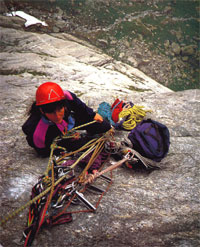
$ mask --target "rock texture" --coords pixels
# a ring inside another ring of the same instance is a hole
[[[147,5],[144,0],[131,1],[101,0],[84,0],[69,1],[53,0],[40,1],[40,5],[37,1],[24,0],[22,1],[14,0],[0,0],[0,12],[5,14],[14,11],[22,11],[48,23],[48,27],[40,28],[40,24],[29,26],[29,30],[42,32],[67,33],[89,42],[93,45],[102,49],[105,53],[142,71],[158,82],[176,91],[187,89],[200,89],[199,76],[199,28],[199,6],[197,0],[183,1],[162,1],[164,0],[148,1]],[[24,20],[15,19],[15,27],[19,29]]]
[[[96,213],[76,214],[72,223],[42,230],[32,245],[39,247],[70,246],[120,247],[173,246],[199,246],[199,163],[200,155],[199,151],[200,137],[200,90],[189,90],[176,93],[164,87],[141,72],[124,63],[118,62],[103,54],[94,47],[67,34],[41,34],[15,29],[16,19],[9,23],[9,28],[1,24],[1,60],[0,95],[1,103],[0,108],[1,116],[0,123],[1,139],[0,143],[1,169],[0,181],[1,205],[1,218],[25,204],[29,199],[31,188],[36,182],[38,177],[45,171],[48,160],[37,157],[35,153],[27,144],[20,125],[26,120],[25,111],[34,96],[37,86],[46,81],[57,81],[61,86],[74,92],[78,95],[89,105],[96,109],[101,101],[113,102],[116,97],[133,102],[153,111],[148,117],[160,121],[168,126],[171,134],[171,143],[169,155],[160,163],[161,169],[150,172],[129,170],[125,168],[119,168],[113,172],[114,182],[104,197]],[[5,224],[1,229],[1,246],[6,247],[19,246],[21,237],[26,224],[27,209]],[[116,132],[116,139],[122,139],[129,132]]]

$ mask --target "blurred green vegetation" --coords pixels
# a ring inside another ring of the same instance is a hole
[[[107,46],[103,48],[104,52],[108,53],[118,60],[119,51],[116,45],[116,50],[112,55],[108,52],[111,47],[110,44],[111,37],[119,41],[125,39],[130,41],[133,39],[138,39],[141,34],[143,40],[150,50],[169,57],[169,59],[173,60],[173,56],[166,54],[166,48],[164,44],[166,40],[177,43],[181,46],[194,45],[197,47],[197,54],[200,49],[199,28],[200,18],[199,14],[200,10],[200,0],[136,0],[132,1],[128,0],[110,0],[106,1],[98,0],[57,0],[54,4],[59,6],[62,10],[66,11],[67,15],[77,24],[76,28],[86,27],[90,30],[99,30],[95,33],[96,37],[92,39],[88,38],[91,42],[98,39],[102,39],[107,40]],[[175,76],[168,86],[175,91],[192,88],[200,88],[199,73],[199,60],[198,56],[194,55],[185,62],[184,73],[186,76],[178,78]],[[98,43],[92,43],[94,44],[98,46]]]

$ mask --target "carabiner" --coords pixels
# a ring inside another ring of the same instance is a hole
[[[129,149],[128,151],[124,157],[125,158],[127,158],[127,160],[132,160],[134,156],[134,155]]]

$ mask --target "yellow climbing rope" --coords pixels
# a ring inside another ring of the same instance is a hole
[[[61,149],[66,150],[65,148],[57,145],[58,140],[62,137],[58,136],[54,139],[54,140],[52,144],[51,145],[51,150],[49,159],[47,167],[45,172],[44,174],[46,177],[48,173],[51,168],[51,163],[53,162],[52,158],[54,150],[57,149]],[[89,122],[85,124],[75,127],[67,132],[66,134],[62,136],[63,139],[67,139],[76,137],[76,136],[73,132],[76,130],[81,128],[87,126],[96,122],[96,120]],[[77,152],[81,150],[77,150],[76,152]]]
[[[60,138],[74,138],[73,131],[82,127],[96,122],[96,120],[74,128],[68,132],[68,134],[62,137],[56,137],[51,146],[51,150],[49,159],[48,164],[46,170],[44,174],[43,182],[44,182],[46,186],[45,190],[28,202],[27,203],[11,213],[3,219],[0,221],[0,225],[2,225],[6,223],[6,222],[14,217],[22,211],[27,207],[34,203],[45,195],[50,192],[47,203],[47,209],[51,201],[55,186],[60,183],[63,179],[69,176],[68,174],[65,175],[60,178],[55,182],[54,179],[54,168],[53,157],[53,153],[56,148],[65,150],[65,148],[58,146],[57,143],[58,142]],[[74,169],[81,159],[82,159],[91,152],[94,151],[94,153],[92,156],[92,161],[94,161],[94,159],[99,153],[102,149],[101,149],[106,139],[107,138],[103,137],[107,135],[105,133],[103,136],[99,138],[95,138],[91,140],[83,146],[77,150],[72,152],[70,152],[64,155],[58,160],[56,162],[57,164],[62,161],[65,157],[84,150],[87,149],[76,161],[73,165],[70,166],[70,169]],[[86,172],[92,164],[91,160],[90,162],[89,160],[89,165],[87,165],[87,170],[86,167],[80,175],[79,180],[80,183],[83,178]],[[51,169],[52,175],[53,176],[49,177],[48,174]]]
[[[136,124],[142,121],[144,117],[145,117],[147,112],[153,112],[150,110],[146,110],[142,109],[145,107],[141,106],[135,105],[132,107],[127,109],[123,109],[119,114],[119,121],[123,119],[125,119],[125,120],[122,125],[123,128],[127,130],[131,130],[136,127]]]
[[[6,222],[14,217],[22,211],[27,207],[34,203],[39,199],[43,197],[45,195],[51,190],[52,186],[48,187],[46,188],[48,189],[46,189],[38,195],[31,200],[27,202],[27,203],[16,210],[10,213],[10,214],[0,221],[0,225],[2,225],[6,223]],[[66,175],[65,175],[60,178],[55,182],[54,187],[58,184],[65,178],[69,176],[67,173]]]
[[[79,176],[79,182],[82,183],[84,182],[86,173],[93,163],[98,155],[100,154],[103,149],[105,142],[107,139],[103,136],[97,140],[95,144],[95,148],[90,159],[88,163],[84,169]]]

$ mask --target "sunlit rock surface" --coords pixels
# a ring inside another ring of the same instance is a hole
[[[37,182],[37,178],[44,173],[49,159],[40,159],[27,144],[21,127],[26,118],[25,114],[27,107],[33,99],[37,86],[46,81],[53,81],[59,83],[63,88],[71,90],[81,97],[87,104],[97,110],[99,104],[103,101],[111,103],[118,97],[153,110],[148,116],[165,124],[169,127],[171,138],[171,144],[168,156],[160,163],[161,169],[148,173],[144,171],[135,171],[124,168],[119,168],[113,172],[113,184],[104,197],[96,213],[81,213],[73,216],[74,222],[67,224],[42,230],[35,240],[33,246],[41,247],[48,246],[93,246],[97,247],[114,246],[120,247],[145,246],[199,246],[199,164],[200,154],[199,150],[200,138],[200,90],[191,90],[175,93],[159,84],[136,69],[117,61],[103,54],[95,48],[67,34],[39,34],[3,27],[1,29],[1,45],[0,110],[1,114],[0,123],[1,138],[0,142],[1,168],[0,182],[1,206],[1,219],[10,212],[25,204],[29,199],[32,186]],[[1,246],[6,247],[18,246],[23,231],[26,225],[27,208],[8,222],[1,229]],[[121,140],[129,132],[116,132],[116,139]]]

